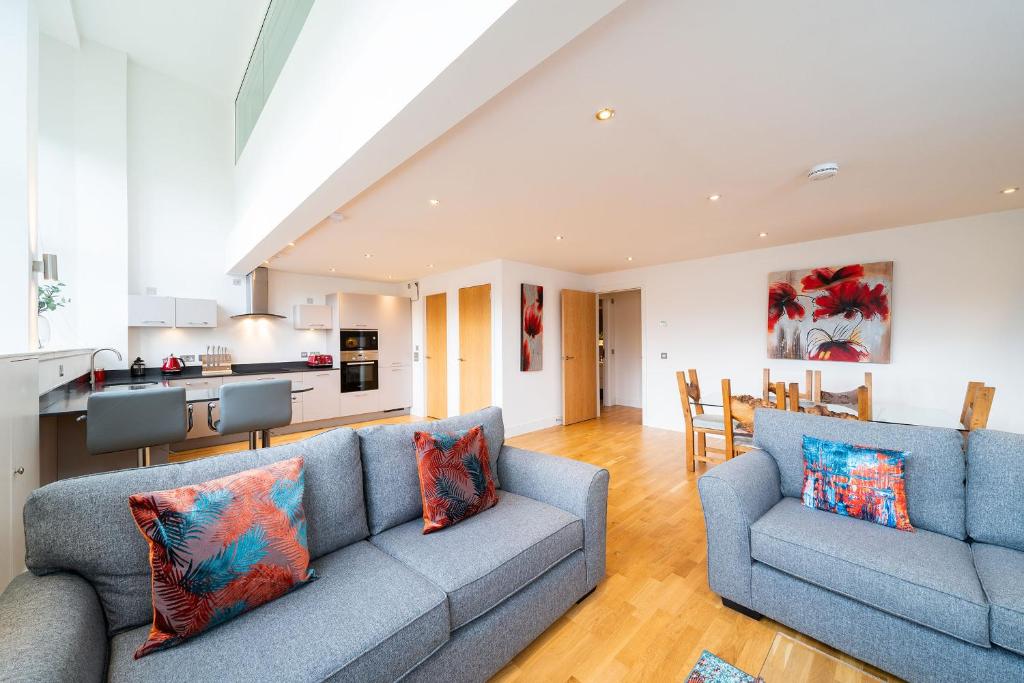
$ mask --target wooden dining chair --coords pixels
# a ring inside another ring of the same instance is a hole
[[[685,456],[688,471],[695,471],[695,462],[721,462],[724,458],[708,458],[708,452],[725,455],[724,449],[708,448],[706,440],[707,433],[724,437],[724,416],[705,414],[701,401],[701,394],[696,369],[689,369],[687,373],[680,371],[676,373],[685,426]]]
[[[822,389],[821,371],[814,371],[814,388],[812,401],[816,404],[828,404],[844,406],[856,409],[859,420],[868,421],[873,419],[872,386],[872,375],[869,371],[864,373],[864,383],[860,386],[850,390],[837,392],[829,392]]]
[[[763,368],[763,393],[762,397],[765,407],[771,402],[771,394],[777,394],[777,386],[781,384],[785,388],[785,383],[776,382],[772,384],[770,368]],[[798,395],[797,402],[802,401],[809,402],[813,400],[814,384],[814,376],[812,370],[806,370],[805,375],[805,387],[804,391],[798,391]],[[775,407],[785,409],[777,401]]]
[[[984,382],[973,381],[968,384],[961,415],[960,422],[967,431],[986,428],[996,388],[985,386]]]
[[[723,454],[726,459],[730,459],[744,452],[755,449],[752,432],[737,429],[733,417],[731,383],[730,379],[722,379],[723,410],[723,430],[722,434],[725,442],[725,448],[719,452]],[[777,394],[782,396],[781,404],[784,410],[785,400],[785,390],[783,389]],[[782,383],[779,383],[781,389]]]

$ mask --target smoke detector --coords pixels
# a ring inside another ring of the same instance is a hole
[[[810,181],[817,181],[830,179],[836,176],[839,170],[839,165],[833,162],[819,164],[814,166],[808,171],[807,176]]]

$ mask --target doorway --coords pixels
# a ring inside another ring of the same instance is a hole
[[[426,416],[443,420],[448,414],[447,382],[447,301],[445,292],[427,296],[425,306],[425,347],[424,356],[426,363]]]
[[[642,291],[637,289],[603,293],[599,295],[598,335],[600,402],[603,407],[621,406],[642,409],[643,401],[643,346]]]
[[[459,289],[458,315],[459,321],[459,348],[460,414],[465,414],[492,405],[491,364],[491,284],[475,286]]]

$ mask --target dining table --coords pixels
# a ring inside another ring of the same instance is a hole
[[[880,402],[876,400],[872,404],[872,422],[903,425],[947,428],[957,430],[962,432],[966,431],[960,420],[960,414],[946,409],[917,406],[894,402]],[[848,414],[856,418],[857,406],[800,400],[799,404],[802,410],[817,405],[822,406],[833,412]],[[703,399],[694,405],[715,409],[719,413],[723,408],[721,398]],[[734,402],[739,397],[733,396]]]

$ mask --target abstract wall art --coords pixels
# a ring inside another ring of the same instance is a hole
[[[774,272],[768,276],[768,319],[767,349],[769,358],[827,361],[890,363],[893,262],[889,261]]]
[[[521,371],[540,371],[543,367],[543,285],[521,284]]]

